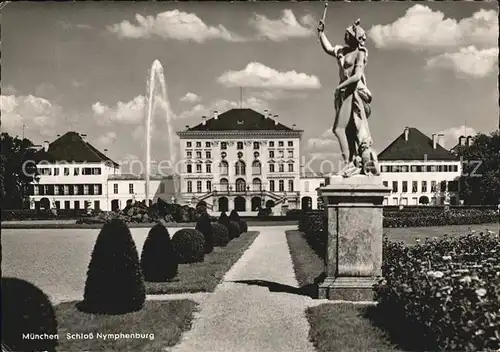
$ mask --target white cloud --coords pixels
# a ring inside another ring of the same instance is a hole
[[[219,99],[214,101],[208,105],[198,104],[187,110],[186,110],[175,116],[176,119],[184,119],[197,118],[201,122],[202,115],[208,117],[206,118],[211,118],[214,110],[216,110],[220,113],[224,112],[231,109],[240,107],[240,102],[227,100],[223,99]],[[268,106],[267,102],[255,97],[250,97],[242,101],[242,108],[249,108],[253,109],[258,112],[262,113]]]
[[[145,103],[146,99],[142,96],[136,96],[133,100],[126,102],[119,101],[116,106],[110,107],[99,102],[92,105],[92,109],[95,117],[100,124],[104,124],[114,122],[129,124],[137,124],[144,120]]]
[[[331,127],[330,129],[325,130],[319,138],[315,137],[308,139],[307,144],[308,149],[322,150],[326,149],[330,150],[330,151],[334,149],[338,150],[339,145],[336,137],[333,133]],[[323,154],[325,153],[320,153]]]
[[[198,95],[194,93],[189,92],[179,100],[182,102],[195,103],[200,101],[201,99]]]
[[[196,14],[183,12],[178,10],[172,10],[159,13],[155,16],[143,16],[139,14],[135,15],[136,25],[127,20],[107,27],[109,31],[123,38],[149,38],[154,36],[158,36],[164,39],[174,39],[184,41],[193,41],[198,43],[202,43],[211,39],[219,39],[236,42],[245,40],[243,38],[229,31],[222,25],[215,26],[210,26],[204,23]]]
[[[251,92],[252,97],[260,98],[266,100],[274,100],[297,99],[303,99],[307,97],[307,93],[299,92],[292,92],[281,89],[274,89],[276,90],[269,91],[267,90],[255,92]]]
[[[256,62],[251,62],[243,69],[239,71],[229,71],[223,74],[218,78],[218,82],[229,87],[241,87],[264,88],[299,89],[315,89],[320,88],[320,81],[316,76],[294,71],[281,72]]]
[[[490,47],[497,46],[498,34],[498,13],[493,10],[486,10],[482,9],[476,12],[470,17],[458,21],[452,18],[446,18],[442,12],[433,10],[425,5],[416,4],[407,10],[406,14],[389,25],[375,25],[368,32],[377,47],[382,48],[404,48],[416,50],[438,48],[449,48],[473,45]]]
[[[451,149],[453,147],[458,144],[458,140],[460,136],[473,136],[477,134],[477,132],[474,128],[463,125],[449,128],[442,131],[438,132],[440,134],[444,134],[444,145],[447,149]]]
[[[290,38],[301,38],[313,36],[315,35],[315,26],[317,22],[312,15],[309,14],[302,17],[299,22],[291,9],[287,9],[283,10],[281,18],[277,19],[269,19],[263,15],[255,14],[249,21],[250,25],[255,28],[260,38],[266,38],[277,42],[286,40]]]
[[[108,146],[115,142],[117,137],[117,135],[115,132],[111,131],[100,136],[97,140],[98,145],[103,146]]]
[[[426,68],[441,68],[453,70],[460,76],[464,78],[480,78],[491,75],[495,71],[497,71],[499,50],[498,48],[494,48],[479,50],[475,46],[470,46],[465,48],[461,48],[460,51],[452,53],[446,53],[427,59]]]
[[[0,107],[2,119],[2,132],[6,132],[13,135],[21,135],[23,123],[26,127],[28,133],[29,130],[31,135],[35,133],[45,136],[50,136],[53,132],[55,127],[64,122],[64,115],[62,109],[59,105],[51,103],[49,100],[31,95],[26,96],[6,95],[0,95]]]

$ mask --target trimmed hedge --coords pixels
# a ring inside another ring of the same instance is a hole
[[[494,351],[500,349],[500,282],[500,239],[497,235],[480,233],[454,238],[445,237],[435,240],[428,240],[424,243],[409,248],[403,244],[384,241],[383,254],[383,279],[375,288],[379,314],[384,317],[385,328],[393,333],[418,333],[417,340],[426,344],[423,348],[427,350],[472,351]]]
[[[114,219],[104,224],[97,238],[91,257],[85,286],[84,301],[77,304],[80,310],[91,313],[110,314],[121,314],[141,310],[146,298],[144,281],[137,250],[128,226],[122,220]]]
[[[179,260],[179,264],[184,264],[202,262],[204,261],[205,249],[205,242],[204,237],[202,233],[195,229],[181,229],[176,232],[172,238],[172,242],[173,248]]]
[[[211,253],[213,251],[214,245],[214,241],[212,228],[209,215],[205,213],[201,215],[201,216],[198,220],[195,229],[202,233],[204,237],[204,246],[205,254]]]
[[[141,267],[145,280],[149,282],[164,282],[172,280],[178,274],[178,259],[172,245],[169,232],[163,225],[157,223],[150,231],[144,243],[141,258]]]
[[[241,218],[237,212],[236,210],[232,210],[230,214],[229,219],[235,222],[239,225],[240,234],[248,231],[248,227],[246,222],[243,220]]]
[[[1,308],[2,322],[1,326],[2,338],[2,345],[6,345],[10,351],[55,351],[58,344],[58,340],[49,338],[43,339],[29,339],[23,338],[23,334],[29,333],[55,335],[58,333],[58,326],[54,309],[48,297],[44,292],[34,285],[26,281],[20,279],[1,277]]]
[[[214,242],[214,246],[221,247],[226,247],[230,240],[229,237],[229,232],[226,226],[223,225],[219,223],[213,222],[211,224]]]

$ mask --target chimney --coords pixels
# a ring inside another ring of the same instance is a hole
[[[62,135],[59,134],[57,134],[57,138],[58,138]]]
[[[269,111],[270,110],[266,109],[264,111],[264,117],[267,118],[268,116]]]
[[[107,155],[108,149],[104,149],[104,155]]]
[[[292,127],[293,130],[295,130],[296,126],[296,124],[293,124]]]
[[[437,141],[437,136],[436,134],[432,134],[432,137],[433,149],[436,149]]]
[[[202,116],[202,125],[206,125],[206,116]]]
[[[47,152],[49,148],[49,141],[44,141],[43,148],[45,152]]]
[[[267,117],[267,118],[272,119],[273,116],[271,112],[268,112]]]
[[[215,110],[213,112],[213,118],[216,120],[218,120],[218,112],[219,111]]]
[[[80,134],[80,136],[84,142],[87,142],[87,134]]]
[[[469,146],[471,145],[471,140],[472,142],[473,138],[472,136],[467,136],[466,139],[466,145]]]
[[[276,113],[274,116],[275,124],[277,127],[278,123],[278,117],[279,117]]]
[[[405,127],[404,132],[404,137],[406,142],[408,142],[409,136],[409,127]]]
[[[189,125],[185,125],[186,129],[189,129]]]
[[[438,144],[443,147],[444,147],[444,134],[438,134]]]

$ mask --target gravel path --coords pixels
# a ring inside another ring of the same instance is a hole
[[[298,287],[285,235],[285,230],[296,228],[292,227],[268,228],[259,229],[260,234],[252,245],[226,275],[224,280],[216,289],[214,293],[201,304],[200,312],[196,314],[192,329],[184,334],[181,343],[169,351],[175,352],[281,352],[314,352],[314,347],[308,340],[309,325],[305,316],[305,309],[312,303],[310,298],[293,292]]]

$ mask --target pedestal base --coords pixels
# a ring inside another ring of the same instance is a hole
[[[334,278],[330,277],[325,279],[325,281],[319,285],[318,298],[321,299],[355,301],[372,301],[374,297],[373,285],[377,282],[377,278],[363,277],[340,277]]]

